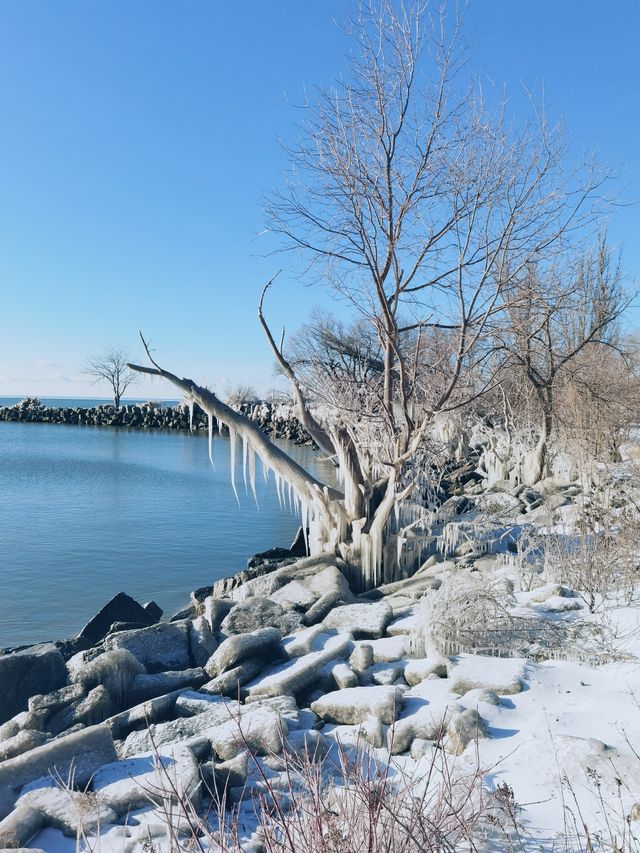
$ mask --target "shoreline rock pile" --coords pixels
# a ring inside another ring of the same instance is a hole
[[[26,398],[13,406],[0,406],[0,421],[62,424],[148,430],[157,429],[190,431],[189,411],[184,405],[167,406],[151,402],[140,404],[125,404],[117,408],[110,403],[93,407],[61,407],[45,406],[36,398]],[[291,440],[298,444],[313,446],[312,442],[297,420],[291,405],[264,402],[243,405],[240,410],[259,426],[270,437]],[[193,431],[206,431],[208,427],[207,417],[199,407],[195,406],[192,423]]]

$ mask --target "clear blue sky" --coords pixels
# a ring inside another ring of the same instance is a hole
[[[261,197],[279,184],[286,162],[276,138],[293,139],[304,90],[329,81],[339,72],[349,43],[333,21],[355,7],[356,0],[214,2],[210,0],[2,0],[0,7],[0,394],[95,395],[98,389],[80,372],[85,356],[112,344],[123,344],[139,359],[138,327],[152,338],[162,364],[223,391],[227,382],[248,381],[263,389],[273,383],[272,359],[256,322],[256,303],[262,284],[286,259],[262,257],[269,246],[261,236]],[[628,198],[640,198],[640,0],[535,0],[472,0],[466,21],[471,66],[487,80],[507,84],[517,96],[522,84],[544,86],[551,115],[564,118],[577,151],[598,149],[602,160],[627,167]],[[293,330],[316,303],[328,301],[318,290],[301,287],[285,270],[267,306],[272,321]],[[627,272],[640,279],[640,207],[621,209],[609,228],[612,239],[624,243]],[[173,397],[170,386],[140,385],[134,396]]]

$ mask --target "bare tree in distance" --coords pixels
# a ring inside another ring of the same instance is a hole
[[[581,249],[571,257],[565,253],[550,266],[542,271],[534,265],[527,266],[510,284],[508,306],[495,329],[496,352],[506,356],[502,370],[518,372],[532,391],[540,416],[537,444],[522,473],[523,482],[531,486],[547,473],[548,444],[559,414],[555,399],[563,384],[576,379],[576,370],[584,391],[595,392],[598,378],[595,371],[585,370],[586,364],[584,357],[603,347],[619,351],[621,343],[618,321],[631,300],[623,285],[620,259],[612,251],[602,235],[594,250]]]
[[[119,408],[122,397],[129,386],[137,380],[136,374],[128,365],[128,353],[122,348],[107,348],[100,354],[88,358],[84,372],[95,378],[95,382],[105,381],[110,384],[115,406]]]
[[[549,126],[543,109],[534,110],[526,126],[516,129],[500,104],[489,107],[478,84],[462,85],[461,19],[443,10],[432,16],[428,3],[408,6],[381,0],[363,4],[351,31],[355,51],[346,75],[311,103],[298,145],[289,151],[292,169],[285,187],[268,205],[268,225],[283,239],[283,248],[299,252],[313,281],[320,278],[350,303],[358,319],[352,329],[321,327],[307,340],[334,360],[312,359],[325,373],[303,369],[304,353],[275,339],[264,313],[265,285],[257,314],[282,374],[290,381],[300,423],[338,468],[341,492],[317,482],[204,388],[155,366],[133,368],[165,377],[189,394],[211,416],[223,421],[243,441],[250,468],[254,452],[293,491],[310,532],[311,553],[336,552],[353,568],[357,585],[367,588],[402,577],[418,569],[431,536],[431,516],[418,496],[434,417],[465,406],[498,380],[486,369],[490,326],[505,309],[513,286],[531,265],[543,271],[566,245],[599,221],[609,174],[590,161],[574,171],[565,171],[566,148],[558,128]],[[322,416],[311,406],[322,382],[331,390]],[[338,371],[331,386],[328,366]]]

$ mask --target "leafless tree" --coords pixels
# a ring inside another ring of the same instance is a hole
[[[623,286],[620,259],[614,255],[602,236],[595,251],[579,250],[573,257],[563,254],[547,266],[530,264],[516,277],[511,280],[507,307],[495,328],[496,352],[505,356],[503,371],[514,371],[531,391],[535,410],[539,413],[538,439],[535,451],[524,473],[526,482],[533,484],[545,474],[549,440],[555,425],[562,419],[558,396],[566,407],[571,391],[591,400],[608,393],[602,386],[604,375],[604,351],[621,352],[618,320],[630,301]]]
[[[136,368],[165,376],[185,390],[211,415],[232,424],[232,429],[294,488],[311,520],[312,552],[337,549],[366,588],[401,576],[419,566],[427,536],[418,535],[424,512],[413,498],[418,480],[417,461],[423,453],[435,415],[466,405],[495,380],[486,374],[488,324],[504,309],[511,289],[532,263],[540,263],[597,220],[609,175],[590,162],[573,172],[565,172],[565,147],[559,129],[549,126],[543,109],[534,110],[525,128],[515,130],[502,105],[488,106],[479,84],[462,85],[461,19],[421,3],[411,7],[385,0],[362,4],[350,31],[356,48],[345,76],[311,103],[298,145],[290,150],[291,170],[285,188],[269,201],[267,213],[271,230],[282,237],[284,249],[299,250],[309,277],[326,282],[351,304],[358,318],[352,329],[319,325],[309,341],[327,355],[323,376],[302,368],[301,350],[290,352],[273,334],[264,313],[265,286],[259,305],[259,318],[280,369],[290,381],[300,421],[321,449],[336,461],[343,492],[326,489],[299,470],[228,412],[213,394],[158,367]],[[311,410],[315,383],[327,380],[327,368],[338,372],[327,418]]]
[[[123,395],[128,387],[137,380],[136,374],[128,365],[128,354],[125,350],[118,348],[108,348],[98,355],[88,358],[84,372],[95,378],[95,382],[106,381],[111,385],[115,406],[119,407]]]

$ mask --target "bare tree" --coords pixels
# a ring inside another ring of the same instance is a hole
[[[352,330],[318,325],[310,344],[330,359],[309,358],[306,370],[300,348],[289,351],[274,336],[264,314],[265,286],[259,305],[259,319],[282,373],[290,380],[300,423],[337,465],[343,493],[322,487],[256,434],[211,393],[158,367],[134,368],[165,376],[189,393],[210,414],[229,424],[297,494],[311,527],[311,552],[338,550],[364,588],[395,579],[417,569],[431,534],[426,510],[415,500],[423,457],[435,415],[466,405],[494,381],[482,368],[488,363],[486,339],[490,321],[504,309],[512,286],[529,266],[549,258],[574,234],[594,223],[608,176],[591,163],[568,175],[564,169],[565,149],[559,130],[548,125],[543,111],[534,111],[530,123],[515,132],[501,105],[490,110],[478,85],[461,86],[460,20],[441,13],[432,17],[427,3],[410,8],[383,0],[370,5],[364,3],[351,31],[356,49],[346,75],[310,106],[299,144],[289,152],[292,168],[285,189],[270,200],[267,213],[271,229],[282,236],[284,248],[299,250],[309,275],[327,282],[352,305],[359,318]],[[319,382],[327,383],[331,369],[335,374],[326,417],[315,415],[311,404]]]
[[[128,354],[125,350],[118,348],[109,348],[100,354],[89,358],[84,372],[96,378],[94,382],[106,381],[111,385],[115,406],[119,407],[123,395],[128,387],[137,380],[136,374],[128,365]]]
[[[565,255],[555,258],[550,266],[529,265],[510,282],[508,306],[495,329],[497,352],[506,355],[502,370],[518,373],[532,392],[534,407],[539,413],[538,439],[535,450],[523,473],[524,482],[532,485],[546,473],[549,439],[561,416],[556,396],[563,391],[563,401],[567,403],[567,385],[573,385],[574,392],[580,385],[582,396],[597,397],[604,390],[599,388],[603,371],[592,369],[602,360],[602,349],[621,350],[617,321],[630,302],[622,284],[620,259],[614,256],[602,236],[595,251],[579,250],[573,257]]]

